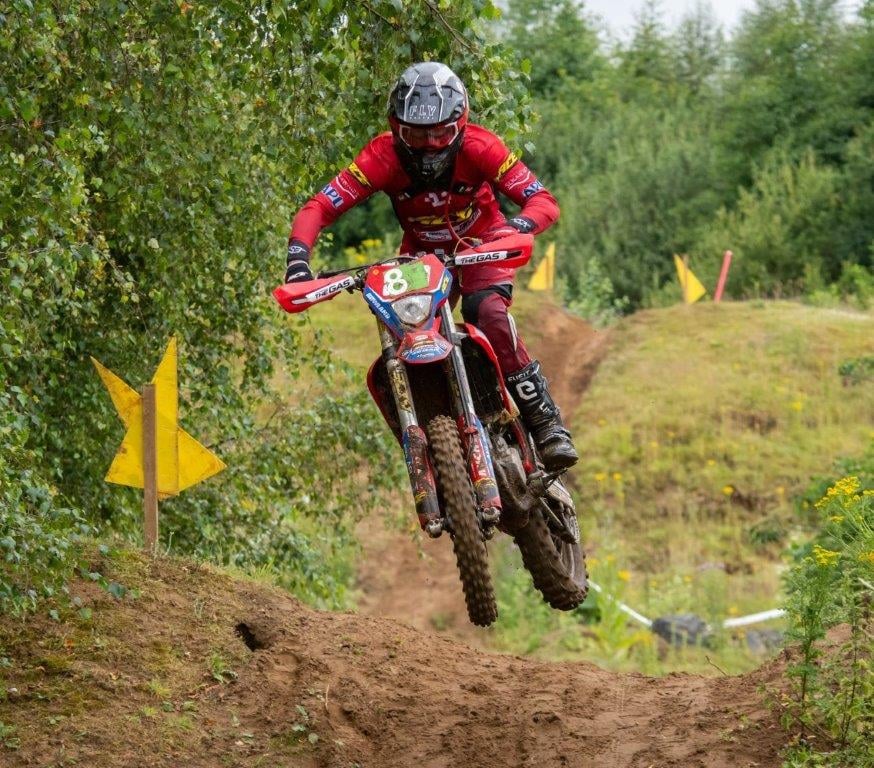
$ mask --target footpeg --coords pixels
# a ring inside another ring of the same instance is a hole
[[[540,470],[537,470],[529,475],[527,479],[528,487],[533,494],[539,497],[544,495],[552,484],[562,475],[568,470],[562,470],[548,473]]]
[[[444,529],[442,520],[435,520],[427,523],[425,527],[425,530],[429,537],[433,539],[439,538],[442,534]]]

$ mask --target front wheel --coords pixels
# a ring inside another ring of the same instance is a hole
[[[428,424],[427,433],[432,453],[438,491],[441,496],[444,512],[447,517],[469,617],[474,625],[487,626],[497,619],[497,606],[489,572],[485,542],[476,514],[476,499],[463,457],[464,455],[456,423],[452,418],[443,415],[434,417]]]

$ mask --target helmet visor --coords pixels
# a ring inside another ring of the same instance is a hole
[[[412,126],[401,123],[398,128],[398,134],[401,140],[410,148],[416,150],[440,150],[449,146],[459,134],[458,120],[435,126]]]

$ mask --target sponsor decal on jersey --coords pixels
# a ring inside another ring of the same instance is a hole
[[[501,179],[512,166],[519,161],[519,157],[515,152],[510,152],[499,168],[495,178],[496,181],[500,181]]]
[[[343,179],[342,175],[338,175],[332,183],[351,200],[356,200],[358,196],[357,192],[349,186],[349,184]]]
[[[367,177],[356,163],[352,162],[348,167],[348,171],[363,185],[370,188],[372,186]]]
[[[420,216],[408,217],[408,221],[413,224],[417,224],[425,226],[438,226],[445,223],[446,219],[445,215],[428,215]],[[474,215],[474,204],[472,203],[465,208],[459,211],[450,212],[450,219],[453,225],[462,223],[468,221]]]
[[[536,193],[544,189],[543,184],[539,180],[535,179],[535,181],[529,185],[523,190],[522,195],[523,199],[527,199],[526,200]]]
[[[442,229],[440,230],[416,230],[416,238],[424,242],[444,242],[452,239],[449,229]]]
[[[344,201],[342,197],[332,183],[328,183],[321,191],[330,201],[333,207],[338,208],[342,206]]]

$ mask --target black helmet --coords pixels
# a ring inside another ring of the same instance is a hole
[[[466,90],[460,79],[448,66],[435,62],[423,62],[412,65],[403,72],[390,94],[388,114],[396,150],[405,169],[414,180],[427,186],[439,179],[450,167],[461,144],[468,116],[468,102]]]

